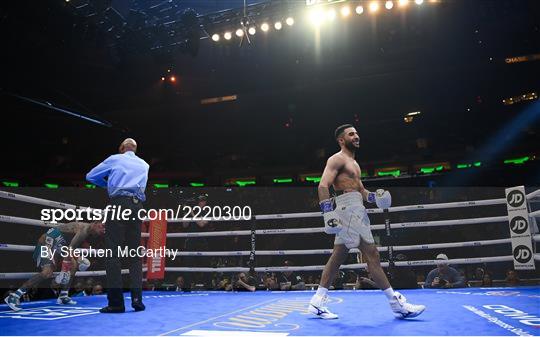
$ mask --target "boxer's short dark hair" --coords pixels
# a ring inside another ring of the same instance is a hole
[[[349,124],[345,124],[337,127],[335,131],[335,138],[337,139],[341,136],[345,129],[352,127],[354,127],[353,125]]]

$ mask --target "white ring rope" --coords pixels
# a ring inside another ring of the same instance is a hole
[[[455,202],[443,203],[425,204],[390,207],[387,211],[392,212],[438,209],[469,207],[506,204],[506,198],[499,198],[497,199],[493,199]],[[85,207],[38,198],[0,190],[0,198],[5,198],[30,203],[65,209],[70,208],[87,208]],[[280,219],[318,217],[323,215],[319,212],[309,212],[305,213],[294,213],[278,214],[256,215],[253,217],[257,220]],[[531,199],[539,195],[540,195],[540,189],[539,189],[528,194],[526,199]],[[365,209],[370,214],[379,213],[383,213],[383,209]],[[168,219],[168,222],[181,222],[190,221],[180,218]]]
[[[0,222],[14,223],[19,224],[36,226],[43,227],[54,227],[60,224],[61,223],[53,224],[49,222],[38,220],[26,218],[18,217],[4,215],[0,215]]]
[[[390,212],[396,212],[420,210],[445,209],[481,206],[496,205],[506,204],[506,198],[500,198],[498,199],[493,199],[469,201],[456,202],[412,205],[391,207],[387,209]],[[282,219],[316,217],[322,217],[321,212],[310,212],[306,213],[295,213],[279,214],[257,215],[253,217],[257,220]],[[368,214],[372,214],[383,213],[384,209],[366,209]]]
[[[36,272],[17,272],[13,273],[0,273],[0,279],[27,279],[39,273]],[[100,270],[98,271],[77,271],[74,277],[97,276],[106,276],[106,270]],[[121,272],[123,274],[129,274],[129,269],[122,269]],[[52,277],[55,277],[59,272],[55,272]],[[143,268],[143,272],[147,272],[147,268]]]
[[[460,247],[476,247],[503,244],[511,243],[510,237],[505,239],[501,239],[478,241],[457,242],[449,243],[426,244],[420,245],[396,246],[392,247],[394,252],[399,251],[421,250],[428,249],[453,248]],[[257,256],[292,255],[316,255],[331,254],[333,250],[331,249],[312,249],[308,250],[255,250]],[[247,251],[186,251],[182,252],[178,252],[175,256],[249,256],[251,252]],[[0,250],[11,251],[26,251],[30,252],[34,250],[35,246],[25,245],[0,244]],[[377,247],[378,250],[382,252],[387,251],[389,247]],[[349,253],[358,253],[359,249],[350,249]],[[540,235],[535,235],[535,239],[540,240]],[[79,249],[82,251],[86,251],[89,249]]]
[[[447,226],[462,225],[481,224],[503,222],[508,222],[508,216],[498,216],[496,217],[474,218],[464,219],[414,222],[394,223],[389,224],[391,228],[411,228],[428,227]],[[242,230],[238,231],[227,231],[205,232],[177,233],[168,233],[167,238],[192,237],[203,237],[226,236],[240,236],[251,235],[251,230]],[[324,227],[316,227],[314,228],[304,228],[282,229],[263,229],[255,231],[256,235],[292,234],[307,233],[320,233],[324,232]],[[384,230],[386,225],[372,225],[370,230]]]
[[[534,198],[540,196],[540,189],[536,189],[538,190],[533,191],[525,196],[529,200]]]
[[[23,195],[4,191],[0,191],[0,197],[2,198],[14,200],[24,202],[57,208],[66,209],[76,209],[81,207],[75,205],[66,203],[58,202],[40,198]]]
[[[165,267],[165,271],[178,272],[248,272],[250,268],[240,267],[219,267],[215,268],[199,267]],[[464,258],[458,259],[452,259],[448,260],[448,263],[453,264],[473,264],[512,261],[514,256],[496,256],[494,257]],[[319,271],[324,269],[324,265],[315,265],[313,266],[302,266],[280,267],[256,267],[255,272],[271,272],[294,271]],[[435,265],[441,262],[437,260],[418,260],[414,261],[399,261],[395,262],[395,266],[403,267],[404,266],[416,266]],[[364,264],[356,264],[342,265],[339,269],[365,269],[368,264],[362,263]],[[388,267],[389,263],[387,262],[381,262],[381,267]]]
[[[165,267],[165,271],[172,272],[248,272],[250,268],[240,267],[219,267],[215,268],[201,267]],[[496,256],[494,257],[464,258],[458,259],[450,259],[447,263],[454,264],[473,264],[512,261],[514,256]],[[271,267],[259,267],[255,268],[255,272],[272,272],[295,271],[318,271],[323,270],[324,265],[316,265],[312,266]],[[418,260],[414,261],[401,261],[395,262],[395,266],[401,267],[408,266],[416,266],[435,265],[441,261],[436,260]],[[16,279],[29,278],[37,273],[0,273],[0,279]],[[105,271],[88,271],[84,272],[77,272],[75,276],[100,276],[105,275]],[[368,264],[356,264],[342,265],[339,269],[365,269]],[[381,262],[381,267],[388,267],[389,262]],[[535,260],[540,260],[540,254],[535,254]],[[126,270],[122,270],[123,274],[129,272]]]
[[[529,213],[529,216],[532,217],[540,217],[540,210],[539,210]]]
[[[474,218],[448,220],[427,221],[415,222],[391,223],[390,227],[394,229],[399,228],[408,228],[431,227],[444,226],[465,225],[504,222],[508,221],[508,216],[498,216],[494,217]],[[244,236],[251,235],[251,230],[240,230],[238,231],[224,231],[204,232],[170,233],[166,234],[168,238],[205,237],[228,236]],[[313,228],[298,228],[276,229],[260,229],[255,231],[257,235],[299,234],[314,233],[320,233],[324,232],[324,227],[315,227]],[[48,222],[25,218],[0,215],[0,221],[46,227],[54,227],[58,224],[54,225]],[[371,225],[371,230],[385,230],[385,224],[378,224],[376,225]],[[148,233],[141,233],[141,237],[148,237]]]

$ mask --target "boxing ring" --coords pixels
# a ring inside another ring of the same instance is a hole
[[[508,287],[400,290],[412,302],[426,305],[427,309],[421,316],[410,320],[398,320],[394,318],[383,294],[378,290],[335,290],[330,292],[332,310],[340,315],[340,319],[332,321],[321,320],[309,314],[306,309],[314,290],[285,292],[279,291],[233,292],[215,291],[173,292],[150,291],[143,294],[146,311],[104,315],[97,312],[107,301],[104,295],[77,298],[77,306],[57,306],[54,300],[21,303],[23,310],[14,313],[5,305],[0,305],[0,335],[175,335],[198,336],[274,336],[355,335],[518,335],[525,336],[540,335],[540,286]],[[452,208],[464,208],[506,204],[506,198],[392,207],[387,210],[367,209],[369,214],[383,213],[386,223],[371,225],[373,231],[381,230],[389,233],[393,229],[486,224],[504,222],[508,226],[508,214],[490,217],[411,222],[390,223],[387,216],[388,212],[411,212],[417,210],[438,210]],[[259,235],[300,235],[310,233],[323,233],[323,226],[316,223],[312,228],[258,229],[193,233],[167,233],[167,238],[249,236],[254,240]],[[379,251],[390,253],[418,250],[427,251],[445,248],[470,247],[488,247],[511,244],[510,237],[492,240],[455,242],[379,247]],[[321,271],[324,265],[281,267],[166,267],[165,272],[250,272],[310,271]],[[252,250],[247,251],[179,252],[178,256],[241,256],[306,255],[331,255],[332,249],[290,250]],[[1,191],[0,197],[56,208],[75,208],[79,206]],[[510,262],[515,257],[507,255],[449,259],[450,264],[468,264]],[[253,221],[321,217],[320,212],[255,215]],[[23,225],[53,227],[50,223],[33,219],[0,215],[1,222]],[[429,266],[438,264],[436,260],[393,261],[381,263],[383,267]],[[1,251],[33,251],[33,246],[1,243]],[[0,273],[0,279],[23,279],[35,273]],[[104,271],[77,272],[77,276],[104,276]],[[365,263],[343,265],[341,269],[365,269]],[[540,189],[526,195],[527,201],[539,200]],[[532,223],[540,214],[540,210],[528,213]],[[532,235],[533,244],[540,241],[540,234]],[[534,254],[534,261],[540,261],[540,254]],[[168,222],[181,222],[181,219],[169,219]]]

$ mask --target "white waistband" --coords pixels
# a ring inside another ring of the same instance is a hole
[[[360,192],[354,191],[356,192],[350,192],[342,194],[336,197],[335,198],[336,204],[339,206],[344,206],[359,205],[363,206],[363,198]]]

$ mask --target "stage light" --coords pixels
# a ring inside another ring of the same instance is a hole
[[[248,29],[248,32],[250,35],[254,35],[256,33],[256,29],[255,27],[251,27]]]
[[[372,1],[371,3],[370,1],[369,8],[370,12],[374,13],[378,11],[380,6],[378,2],[376,1]]]
[[[220,38],[219,34],[213,34],[212,36],[212,40],[215,42],[218,42]]]
[[[171,83],[172,81],[172,83],[176,82],[176,77],[175,76],[171,76],[169,79]]]
[[[385,6],[385,8],[389,10],[392,9],[394,5],[392,1],[386,1]]]
[[[263,23],[261,26],[261,30],[265,32],[267,32],[269,30],[269,26],[268,23]]]
[[[398,6],[400,7],[404,7],[408,5],[409,4],[409,0],[399,0],[398,2]]]
[[[241,37],[245,34],[244,33],[243,29],[239,28],[240,29],[237,29],[235,33],[237,37]]]
[[[325,18],[324,13],[319,9],[315,10],[313,10],[310,14],[310,20],[312,24],[316,26],[320,26],[323,22]]]
[[[351,11],[349,6],[345,6],[341,8],[341,15],[345,17],[350,15]]]
[[[425,0],[415,0],[415,3],[418,5],[422,5],[424,1]]]
[[[286,20],[286,24],[290,26],[294,25],[294,18],[292,17],[288,17]]]
[[[280,21],[276,21],[278,22],[275,22],[274,27],[276,30],[281,30],[282,28],[282,23]]]
[[[364,10],[363,6],[360,5],[356,7],[355,12],[359,15],[363,13],[364,11]]]
[[[224,37],[226,40],[230,40],[232,37],[232,36],[231,32],[226,32],[224,33]]]
[[[326,13],[326,17],[330,20],[334,20],[336,16],[336,11],[333,9],[329,9]]]
[[[161,77],[161,80],[164,81],[165,81],[165,77]]]

